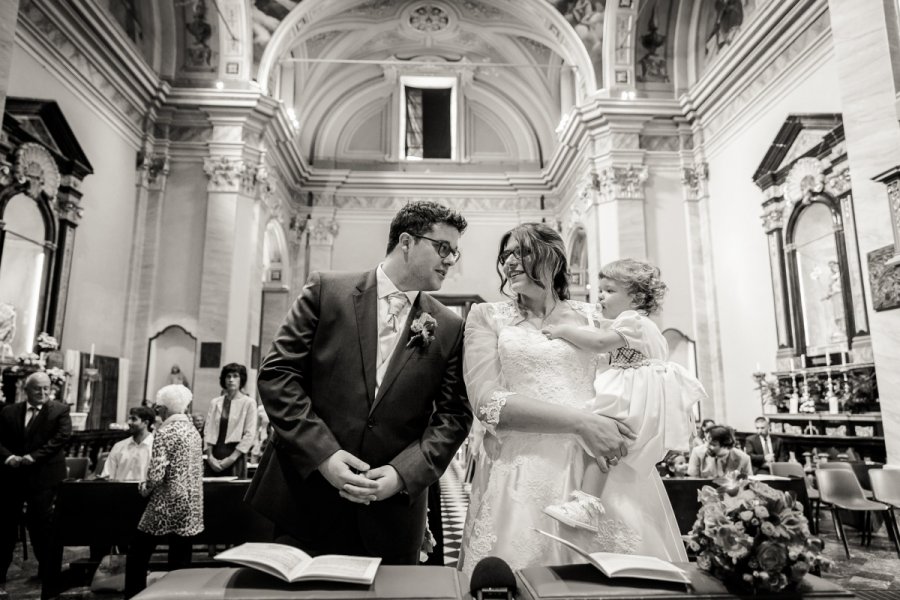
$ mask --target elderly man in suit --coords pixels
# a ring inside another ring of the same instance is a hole
[[[0,514],[2,518],[0,549],[0,582],[5,582],[17,539],[17,528],[23,505],[27,503],[26,521],[35,555],[39,563],[39,576],[47,580],[55,578],[55,574],[45,573],[45,566],[55,562],[54,553],[60,551],[51,541],[50,525],[57,487],[66,475],[65,446],[71,434],[72,428],[68,405],[49,400],[50,380],[46,373],[37,372],[28,376],[24,385],[27,401],[5,406],[0,413],[0,489]]]
[[[767,418],[761,416],[755,419],[755,426],[757,433],[747,437],[745,444],[745,450],[749,455],[755,472],[770,473],[770,462],[782,462],[786,460],[787,455],[783,447],[783,441],[779,438],[773,438],[770,433],[770,425]]]
[[[385,564],[415,564],[423,541],[428,487],[438,480],[467,434],[473,418],[462,378],[463,319],[424,292],[439,289],[452,266],[459,260],[458,240],[467,225],[462,216],[433,202],[407,204],[392,220],[385,259],[375,269],[360,273],[313,273],[276,336],[258,375],[258,388],[274,432],[246,497],[253,507],[276,523],[276,541],[295,545],[312,554],[332,553],[380,556]]]

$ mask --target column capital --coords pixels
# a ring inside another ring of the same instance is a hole
[[[61,177],[59,189],[56,198],[56,208],[58,212],[60,220],[68,221],[74,226],[78,226],[83,214],[83,209],[81,205],[82,192],[81,191],[81,179],[73,175],[65,175]]]
[[[685,188],[686,199],[690,201],[696,201],[708,196],[708,191],[707,186],[709,177],[708,164],[704,162],[688,167],[683,167],[682,172],[682,182]]]
[[[203,170],[209,178],[208,191],[213,192],[238,192],[241,188],[246,167],[243,159],[238,157],[217,155],[204,158]]]
[[[339,224],[337,219],[333,217],[316,217],[311,222],[308,228],[310,245],[315,245],[332,246],[339,231]]]
[[[784,227],[784,221],[785,203],[782,201],[776,201],[765,204],[763,208],[763,213],[760,217],[762,221],[763,230],[768,234],[780,230]]]
[[[138,154],[137,162],[138,178],[138,185],[147,189],[155,191],[164,191],[170,167],[169,158],[167,154],[146,153],[143,151]]]
[[[629,164],[627,165],[616,165],[604,168],[597,174],[597,188],[603,200],[607,202],[621,200],[645,200],[644,185],[650,173],[647,165]]]

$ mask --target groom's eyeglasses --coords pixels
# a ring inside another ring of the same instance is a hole
[[[430,241],[441,258],[445,258],[451,255],[455,262],[460,260],[461,252],[452,248],[448,241],[436,240],[422,235],[418,235],[410,233],[411,236],[427,240]]]

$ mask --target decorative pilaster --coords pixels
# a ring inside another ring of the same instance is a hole
[[[701,406],[701,413],[704,418],[724,419],[726,411],[723,389],[724,383],[721,367],[720,335],[717,306],[713,283],[714,277],[712,258],[712,231],[709,214],[708,165],[702,159],[702,151],[693,156],[693,136],[683,134],[682,147],[681,177],[685,219],[685,231],[687,242],[689,276],[688,285],[690,289],[692,313],[692,322],[696,343],[698,377],[704,385],[708,393],[708,397]]]
[[[308,266],[307,273],[331,269],[333,248],[335,239],[340,229],[339,224],[334,212],[315,214],[308,227],[309,244],[308,251]]]
[[[123,336],[123,346],[130,351],[130,374],[128,378],[128,398],[133,401],[141,398],[144,393],[148,353],[148,336],[158,333],[149,331],[153,309],[153,301],[157,280],[157,254],[160,246],[162,233],[162,208],[170,167],[170,156],[165,150],[168,141],[160,142],[164,152],[156,152],[154,140],[147,134],[136,160],[136,200],[132,247],[128,279],[128,298]],[[156,390],[147,389],[149,395]]]
[[[894,253],[893,257],[887,261],[886,266],[891,266],[900,264],[900,166],[896,166],[874,177],[874,180],[882,183],[886,185],[889,212],[894,243]]]

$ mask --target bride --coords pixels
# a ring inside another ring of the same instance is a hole
[[[610,521],[600,534],[591,534],[563,525],[542,512],[547,506],[568,501],[573,491],[581,489],[587,449],[605,469],[641,442],[627,426],[614,419],[585,410],[594,396],[594,381],[600,361],[597,355],[580,349],[560,339],[547,339],[541,331],[549,325],[566,324],[592,326],[598,316],[591,304],[569,300],[564,242],[556,231],[541,223],[526,223],[507,232],[501,240],[498,264],[502,292],[508,286],[515,296],[513,301],[475,305],[469,314],[465,335],[464,376],[474,411],[487,430],[472,484],[470,503],[463,534],[460,568],[468,575],[484,556],[499,556],[515,570],[531,566],[584,562],[566,547],[534,531],[540,529],[575,542],[586,550],[652,554],[671,560],[687,560],[669,500],[658,493],[656,470],[628,483],[629,490],[606,486],[602,498]],[[629,499],[651,494],[652,511],[637,519],[627,514]]]

